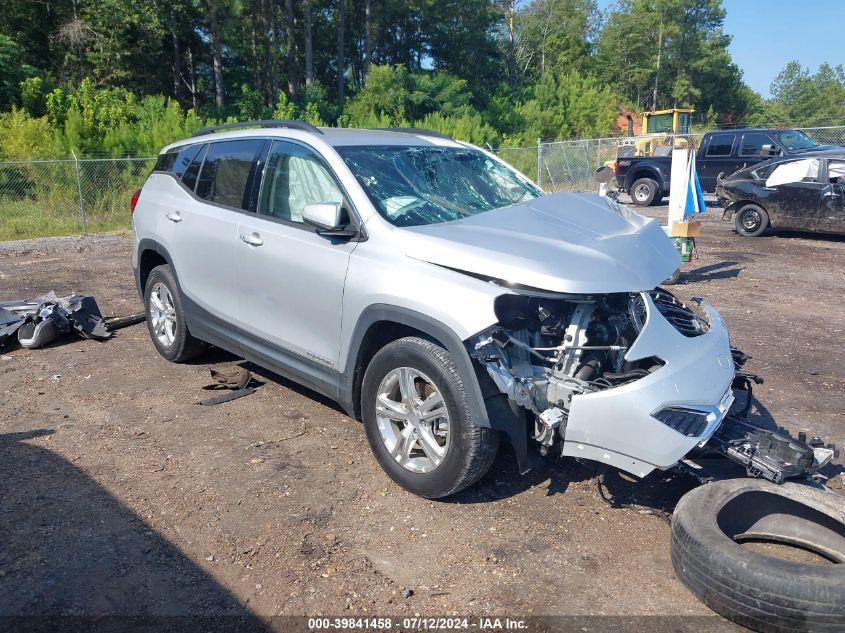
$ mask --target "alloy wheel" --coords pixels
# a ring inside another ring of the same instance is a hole
[[[176,339],[176,316],[174,303],[171,293],[165,284],[158,282],[154,286],[150,294],[150,322],[155,336],[162,345],[169,347],[173,345]]]
[[[381,438],[391,456],[406,469],[418,473],[428,473],[438,467],[445,458],[450,446],[450,419],[444,398],[431,379],[420,371],[406,366],[391,370],[382,380],[376,396],[376,419]]]

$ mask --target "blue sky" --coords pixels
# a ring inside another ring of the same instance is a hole
[[[768,97],[771,82],[790,60],[796,60],[814,72],[820,64],[827,62],[834,66],[845,63],[845,51],[843,23],[845,4],[840,0],[723,0],[726,11],[725,31],[733,37],[730,51],[736,63],[743,71],[745,81],[753,89]]]
[[[796,60],[814,72],[821,63],[827,62],[834,66],[845,63],[845,2],[841,0],[722,0],[726,11],[725,32],[733,37],[730,51],[735,62],[742,69],[745,82],[753,89],[768,98],[771,82],[790,60]],[[603,9],[613,4],[612,0],[599,0],[598,5]]]

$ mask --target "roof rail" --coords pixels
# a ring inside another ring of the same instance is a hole
[[[411,134],[428,136],[450,140],[454,140],[453,138],[445,134],[430,129],[415,127],[391,127],[389,128],[371,128],[376,131],[384,131],[406,133]]]
[[[283,128],[294,129],[313,133],[324,134],[320,129],[307,122],[298,120],[277,120],[269,119],[267,120],[260,120],[229,123],[212,126],[201,129],[194,133],[192,137],[201,136],[224,130],[251,127],[274,128]]]

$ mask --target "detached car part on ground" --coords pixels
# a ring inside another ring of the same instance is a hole
[[[724,207],[723,220],[735,222],[736,232],[747,237],[757,237],[769,228],[777,228],[835,234],[845,234],[845,150],[807,152],[798,159],[794,156],[774,159],[741,170],[718,182],[716,192]]]
[[[657,469],[693,470],[689,459],[709,448],[743,465],[749,474],[774,480],[811,477],[836,454],[833,447],[758,430],[729,416],[736,389],[749,389],[754,377],[740,369],[745,357],[731,348],[726,327],[715,310],[703,302],[690,308],[657,286],[678,267],[679,255],[658,224],[609,199],[587,194],[545,194],[492,155],[463,143],[419,131],[319,130],[301,122],[269,122],[270,129],[204,134],[164,149],[156,169],[135,201],[133,262],[153,344],[168,361],[188,360],[213,343],[337,400],[351,416],[361,417],[374,454],[384,469],[400,486],[428,498],[445,497],[473,484],[492,466],[501,437],[509,438],[523,473],[538,451],[590,460],[642,477]]]
[[[4,349],[16,342],[25,348],[35,349],[48,345],[72,333],[94,340],[108,340],[114,330],[141,322],[146,318],[144,313],[120,317],[103,317],[94,298],[89,296],[71,295],[64,297],[57,297],[53,291],[46,295],[28,300],[20,300],[0,303],[0,349]]]

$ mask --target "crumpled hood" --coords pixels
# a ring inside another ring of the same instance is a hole
[[[680,264],[679,255],[659,224],[595,194],[560,193],[541,197],[529,202],[494,210],[456,221],[397,229],[396,233],[409,257],[454,269],[548,291],[580,294],[640,291],[653,289],[673,273]]]

